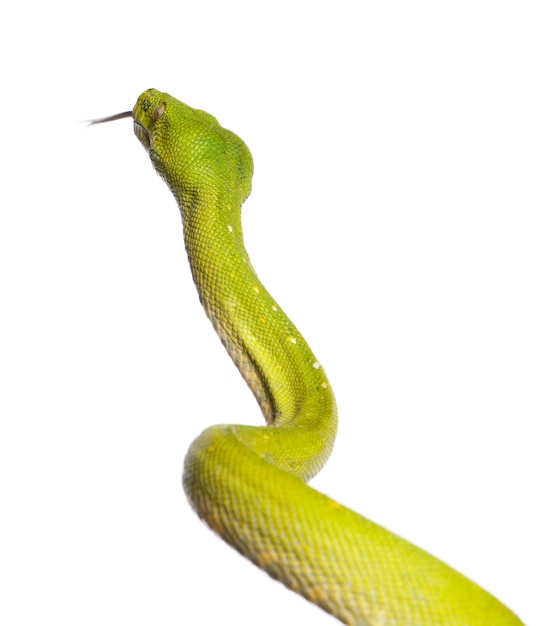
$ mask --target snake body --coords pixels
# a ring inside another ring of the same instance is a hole
[[[243,243],[240,209],[250,192],[254,161],[245,143],[208,113],[190,107],[166,94],[150,89],[141,94],[132,112],[135,132],[158,172],[175,196],[183,219],[185,243],[193,277],[202,304],[222,342],[256,398],[267,426],[217,425],[206,429],[191,445],[184,461],[184,488],[191,505],[212,530],[268,574],[348,625],[374,626],[520,626],[523,622],[486,591],[437,559],[399,537],[309,487],[306,482],[319,471],[331,453],[337,429],[337,411],[334,396],[324,370],[297,329],[258,279]]]

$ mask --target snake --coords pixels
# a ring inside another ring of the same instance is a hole
[[[153,88],[140,95],[132,111],[92,121],[96,123],[132,116],[134,132],[148,154],[152,164],[174,196],[182,216],[185,247],[199,299],[219,338],[255,397],[266,423],[260,426],[222,424],[209,427],[193,441],[184,459],[183,488],[192,508],[209,527],[237,551],[276,580],[349,626],[520,626],[524,623],[493,595],[435,557],[306,484],[320,470],[330,456],[336,436],[338,416],[334,393],[326,374],[307,342],[258,278],[244,244],[240,209],[251,192],[254,164],[249,148],[235,133],[222,127],[214,116]]]

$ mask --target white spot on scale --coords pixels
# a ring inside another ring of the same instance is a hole
[[[273,305],[272,308],[273,311],[278,311],[278,310],[277,306]]]
[[[292,343],[295,344],[297,343],[297,341],[295,337],[290,336],[286,338],[288,339],[287,340]]]
[[[227,228],[230,233],[233,232],[233,229],[231,225],[228,225]]]
[[[320,368],[320,364],[319,362],[315,362],[314,364],[313,362],[313,366],[315,369],[319,369]]]

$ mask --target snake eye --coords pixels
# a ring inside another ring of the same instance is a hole
[[[156,106],[154,110],[153,109],[152,118],[153,122],[157,122],[163,115],[165,111],[166,107],[166,103],[161,103]]]

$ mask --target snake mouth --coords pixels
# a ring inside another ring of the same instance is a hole
[[[141,143],[146,149],[150,149],[150,139],[149,134],[145,127],[136,120],[134,120],[134,132],[136,136]]]

